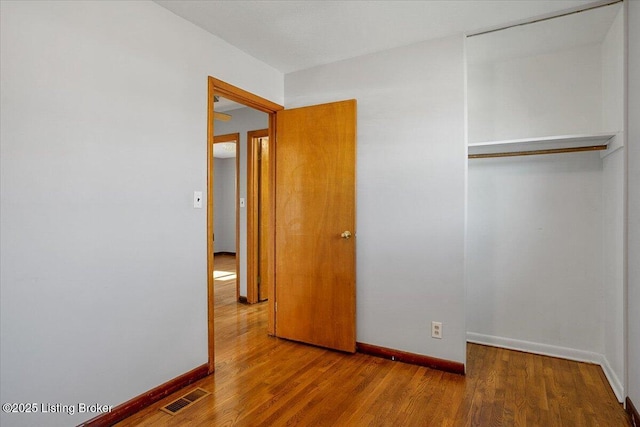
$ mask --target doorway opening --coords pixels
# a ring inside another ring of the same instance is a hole
[[[214,256],[215,218],[214,207],[214,181],[215,170],[213,152],[215,140],[215,134],[227,123],[233,120],[233,114],[223,112],[215,110],[216,99],[222,98],[268,114],[267,122],[268,126],[267,138],[272,140],[275,133],[275,112],[284,108],[272,102],[209,76],[208,87],[207,163],[208,167],[207,190],[207,267],[208,294],[207,298],[208,316],[208,370],[211,374],[215,369],[215,331]],[[268,295],[273,295],[274,274],[272,254],[274,253],[273,212],[274,201],[272,192],[264,195],[260,198],[265,201],[260,211],[260,222],[263,226],[259,234],[265,257],[260,273],[260,285],[265,288]],[[267,333],[273,335],[275,330],[274,323],[274,307],[273,298],[269,298]],[[236,196],[237,211],[242,219],[242,211],[246,205],[241,197]],[[268,146],[266,150],[267,159],[273,159],[272,151],[274,146]],[[267,184],[272,184],[274,177],[269,175],[267,170]],[[242,163],[238,164],[238,176],[242,175]],[[240,280],[237,280],[238,294],[242,293]],[[242,260],[238,257],[242,252],[241,247],[236,253],[236,259]],[[241,275],[242,268],[238,264],[237,273]],[[242,145],[238,144],[237,148],[241,149]],[[253,127],[259,129],[265,126]]]
[[[214,271],[214,279],[218,279],[223,276],[228,280],[232,274],[236,284],[236,301],[239,297],[239,284],[240,280],[239,257],[239,199],[238,195],[239,183],[239,158],[238,153],[239,133],[231,133],[214,137],[213,159],[214,167],[214,229],[212,238],[214,249],[214,256],[233,258],[235,262],[235,271],[219,270]]]
[[[263,321],[268,334],[300,342],[352,353],[356,350],[355,320],[355,217],[356,99],[284,110],[279,106],[240,89],[211,78],[209,82],[208,142],[214,142],[214,102],[216,96],[225,97],[268,114],[268,141],[259,136],[261,156],[269,159],[259,169],[263,178],[258,196],[263,202],[259,211],[260,225],[258,254],[263,253],[263,269],[260,273],[260,287],[266,287],[269,298],[266,307],[267,319]],[[213,258],[209,252],[208,264],[209,268],[209,370],[214,371],[214,327]],[[212,163],[210,157],[208,199],[212,199]],[[208,204],[208,232],[213,229],[213,211]],[[278,142],[274,140],[277,122]],[[277,293],[275,283],[276,273],[278,277]],[[214,243],[208,239],[209,250]],[[278,169],[274,167],[278,155]]]

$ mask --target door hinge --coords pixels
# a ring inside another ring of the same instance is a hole
[[[275,302],[274,306],[275,308],[276,313],[277,311],[277,302]]]
[[[259,275],[257,278],[257,284],[260,285],[261,283],[261,278]]]

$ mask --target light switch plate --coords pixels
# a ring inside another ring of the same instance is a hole
[[[203,200],[202,192],[200,191],[194,191],[194,208],[198,208],[198,209],[203,207],[203,203],[202,198]]]

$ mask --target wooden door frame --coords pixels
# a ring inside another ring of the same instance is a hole
[[[207,304],[208,374],[214,373],[215,367],[215,342],[214,319],[214,286],[213,273],[214,269],[213,244],[213,172],[214,114],[214,94],[269,114],[269,133],[270,183],[270,187],[274,189],[275,173],[275,159],[274,152],[275,148],[276,112],[282,110],[284,107],[213,77],[209,76],[208,81],[207,110]],[[263,280],[266,280],[269,291],[267,332],[271,335],[275,335],[275,257],[274,219],[275,205],[275,195],[272,191],[269,198],[269,206],[264,210],[267,227],[267,237],[269,249],[268,271]]]
[[[236,300],[240,299],[239,298],[240,270],[239,268],[240,254],[240,241],[240,222],[239,189],[239,181],[240,173],[239,164],[240,152],[239,148],[240,144],[240,133],[233,133],[218,136],[214,136],[214,144],[223,143],[229,143],[233,142],[236,146],[235,165],[235,188],[234,192],[235,208],[235,233],[236,275]],[[214,246],[214,255],[215,253],[215,243],[214,236],[212,236],[212,242]],[[211,175],[213,176],[214,166],[212,161],[212,171]],[[215,226],[215,215],[212,214],[213,218],[213,223]],[[214,178],[212,178],[212,186],[214,189]],[[212,198],[214,198],[213,189],[212,191]]]
[[[254,142],[255,139],[269,136],[269,129],[262,129],[247,132],[247,302],[252,304],[260,301],[259,288],[257,277],[258,266],[261,258],[258,250],[260,218],[259,213],[260,199],[259,201],[258,171],[260,170],[259,165],[258,151]]]

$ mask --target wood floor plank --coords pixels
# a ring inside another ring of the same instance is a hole
[[[360,354],[349,355],[267,336],[267,303],[247,305],[236,302],[235,259],[231,256],[216,256],[214,266],[220,277],[215,281],[216,372],[121,422],[118,426],[341,426],[474,426],[487,427],[510,426],[587,426],[626,427],[630,425],[626,413],[617,401],[600,366],[491,347],[469,344],[467,351],[467,374],[463,376]],[[158,409],[196,387],[204,388],[212,393],[173,417]]]

